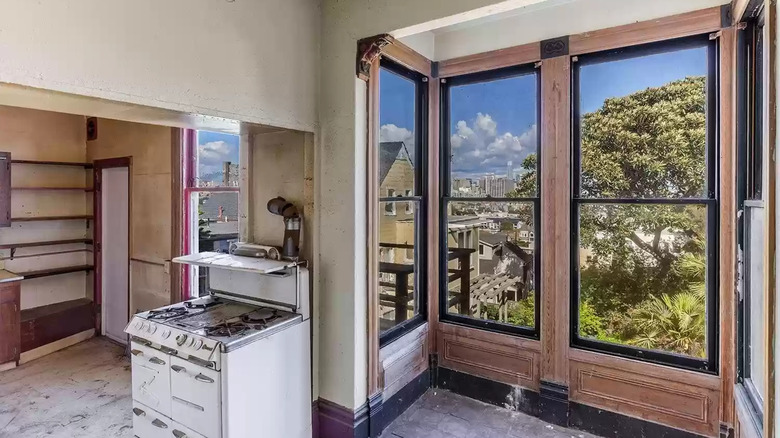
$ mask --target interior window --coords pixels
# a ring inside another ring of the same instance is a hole
[[[185,230],[187,237],[185,244],[185,252],[190,254],[207,251],[228,252],[230,244],[238,240],[239,200],[240,181],[239,176],[239,136],[228,134],[204,131],[189,132],[193,138],[188,142],[185,152],[185,198],[188,202],[185,214]],[[188,267],[189,271],[187,279],[190,296],[199,296],[206,293],[204,280],[205,270],[201,270],[196,267]]]
[[[574,64],[575,104],[573,171],[573,261],[575,272],[573,279],[574,343],[579,346],[714,372],[717,361],[717,300],[715,255],[717,251],[716,109],[715,45],[704,36],[578,57]]]
[[[443,156],[450,158],[443,163],[443,174],[447,175],[442,200],[446,213],[442,218],[442,242],[446,242],[446,255],[442,271],[446,277],[441,302],[442,319],[531,336],[538,336],[538,244],[528,237],[528,230],[536,231],[539,224],[539,181],[538,168],[539,138],[537,134],[539,115],[539,73],[533,66],[520,66],[447,79],[442,88],[445,138],[442,138]]]
[[[424,273],[425,253],[423,249],[424,235],[424,155],[425,129],[424,125],[427,89],[423,76],[383,58],[380,63],[379,84],[379,118],[380,125],[378,158],[379,210],[385,212],[379,216],[379,252],[386,254],[379,264],[380,344],[384,344],[401,335],[409,328],[424,320]]]

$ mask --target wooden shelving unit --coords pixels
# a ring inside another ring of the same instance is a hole
[[[28,351],[95,327],[94,308],[91,300],[84,298],[21,310],[20,315],[21,324],[20,333],[21,352]]]
[[[52,268],[32,271],[20,272],[16,272],[16,274],[23,276],[25,281],[26,280],[66,274],[77,272],[90,272],[95,268],[90,265],[82,265],[78,266],[73,266],[56,268]]]

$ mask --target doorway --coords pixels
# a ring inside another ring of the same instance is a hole
[[[124,345],[128,342],[124,330],[130,318],[129,293],[129,242],[130,192],[130,157],[95,161],[95,215],[96,219],[95,236],[95,300],[100,310],[99,326],[101,335]]]

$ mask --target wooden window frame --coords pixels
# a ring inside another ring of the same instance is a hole
[[[541,136],[537,135],[536,150],[537,161],[536,180],[536,195],[517,198],[495,197],[488,196],[476,198],[454,196],[451,191],[452,178],[449,161],[452,151],[450,143],[450,130],[452,126],[449,95],[452,87],[483,83],[491,81],[531,75],[535,76],[537,92],[535,106],[537,127],[541,122],[541,73],[534,62],[519,65],[487,70],[440,79],[440,142],[438,146],[440,158],[440,201],[441,208],[438,219],[439,233],[439,241],[446,243],[439,248],[440,273],[438,293],[439,305],[439,320],[443,323],[452,323],[499,333],[512,334],[536,340],[540,337],[541,270],[540,239],[534,239],[534,263],[533,272],[534,280],[535,318],[534,327],[523,327],[486,319],[481,319],[448,311],[449,291],[448,252],[448,218],[445,212],[449,204],[458,202],[511,203],[529,204],[533,206],[534,233],[540,235],[543,221],[541,199],[544,186],[540,170],[544,152],[541,147]]]
[[[718,372],[720,346],[718,341],[719,321],[718,279],[717,275],[719,239],[719,200],[718,173],[720,142],[716,131],[720,121],[718,115],[719,76],[717,43],[706,34],[678,39],[650,43],[642,45],[579,56],[572,64],[572,98],[573,118],[572,154],[571,237],[571,313],[570,326],[572,347],[626,357],[644,361],[715,374]],[[581,208],[589,204],[609,204],[618,206],[643,204],[654,205],[698,205],[706,208],[706,275],[705,286],[707,317],[705,324],[707,357],[703,360],[694,357],[622,344],[611,343],[583,337],[579,333],[580,277],[579,256],[580,252],[579,213]],[[638,196],[620,199],[600,196],[583,197],[580,191],[582,145],[580,132],[581,122],[579,70],[588,63],[596,64],[617,61],[634,57],[684,50],[690,48],[705,48],[707,52],[706,101],[706,130],[704,194],[695,198],[666,198],[654,199]]]
[[[240,205],[242,189],[240,175],[238,187],[199,187],[196,180],[197,176],[198,130],[184,128],[182,138],[182,154],[181,161],[183,165],[181,171],[183,187],[183,192],[181,200],[182,218],[183,218],[181,248],[184,255],[189,254],[192,249],[191,244],[194,218],[191,209],[191,199],[193,194],[202,192],[213,193],[233,192],[237,194]],[[182,267],[181,281],[182,285],[182,298],[186,300],[195,297],[191,280],[193,271],[198,268],[194,266],[186,265]],[[241,224],[241,210],[239,205],[238,219],[240,230]]]

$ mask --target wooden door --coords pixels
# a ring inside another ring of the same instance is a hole
[[[19,308],[20,298],[20,282],[7,283],[9,284],[0,285],[0,364],[19,360],[20,344],[20,312]]]

